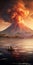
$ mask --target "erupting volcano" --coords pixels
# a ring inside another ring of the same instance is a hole
[[[20,2],[17,3],[13,6],[12,9],[8,9],[8,13],[10,13],[10,18],[11,20],[10,20],[10,25],[8,24],[8,27],[6,27],[7,30],[11,26],[11,28],[10,29],[11,31],[16,29],[17,30],[17,28],[20,29],[22,31],[22,29],[26,31],[30,31],[30,30],[33,30],[33,18],[31,17],[32,13],[28,9],[25,8],[24,3],[23,4]],[[3,25],[3,27],[1,26],[2,28],[1,28],[2,30],[0,30],[0,31],[6,30],[4,29],[5,25]],[[12,23],[12,25],[11,24]],[[11,29],[13,29],[11,30]],[[12,22],[11,22],[12,21]]]
[[[33,18],[31,18],[31,14],[29,10],[27,10],[24,6],[24,4],[20,3],[18,3],[18,4],[14,6],[13,11],[13,13],[11,14],[13,14],[11,18],[16,22],[16,25],[17,23],[20,29],[23,29],[21,28],[25,29],[26,27],[26,31],[29,27],[29,29],[33,30]]]

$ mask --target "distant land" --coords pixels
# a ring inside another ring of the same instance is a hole
[[[0,38],[18,38],[22,39],[27,38],[33,38],[33,35],[26,36],[25,34],[25,36],[19,33],[19,34],[14,35],[10,35],[10,36],[6,34],[0,34]],[[27,32],[27,34],[28,34],[28,33]]]

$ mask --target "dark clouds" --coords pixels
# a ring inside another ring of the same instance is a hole
[[[9,9],[12,9],[15,4],[17,4],[18,1],[23,1],[26,8],[33,11],[33,0],[0,0],[0,17],[1,17],[5,20],[9,20],[10,18],[10,13],[9,12],[7,13],[8,8]],[[11,10],[10,11],[11,13]]]
[[[0,17],[1,17],[5,20],[9,20],[10,18],[10,13],[7,13],[8,8],[9,9],[13,9],[12,8],[17,2],[17,0],[0,0]]]
[[[6,11],[6,8],[10,8],[11,5],[11,7],[18,2],[16,1],[18,0],[0,0],[0,10],[1,12],[4,8]]]

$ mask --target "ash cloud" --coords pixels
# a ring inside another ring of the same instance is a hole
[[[33,0],[23,0],[24,3],[26,8],[31,9],[29,10],[33,10]]]
[[[16,5],[19,1],[20,3],[20,1],[24,3],[25,7],[31,11],[33,11],[33,0],[0,0],[0,18],[2,18],[6,21],[9,21],[10,19],[10,15],[13,15],[9,13],[13,13],[11,11],[14,5]],[[7,10],[10,9],[9,11]],[[8,12],[7,13],[7,11],[8,11]]]
[[[0,0],[0,18],[2,18],[7,21],[10,19],[10,13],[6,11],[9,9],[13,9],[12,8],[17,2],[17,0],[16,1],[14,0],[10,1],[12,0]]]

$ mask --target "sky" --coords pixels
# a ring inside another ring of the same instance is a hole
[[[27,18],[24,20],[24,22],[21,23],[24,23],[24,25],[26,25],[29,28],[33,30],[33,0],[0,0],[0,31],[2,31],[4,30],[10,26],[10,24],[12,24],[14,22],[15,22],[14,19],[12,20],[12,16],[13,16],[14,12],[17,12],[17,10],[16,9],[14,9],[14,6],[17,6],[18,8],[17,3],[21,2],[23,4],[23,7],[22,8],[24,7],[25,9],[28,10],[30,15],[28,16],[28,21],[27,21]],[[20,13],[19,13],[20,14]],[[26,21],[27,21],[27,22]]]
[[[3,16],[6,12],[7,14],[6,10],[13,7],[18,1],[23,1],[24,4],[26,8],[30,9],[30,12],[32,10],[33,12],[33,0],[0,0],[0,15],[1,13],[0,17],[4,17]]]
[[[10,4],[11,6],[11,7],[17,3],[19,1],[23,1],[25,5],[25,7],[33,10],[33,0],[0,0],[0,6],[1,10],[0,10],[1,12],[4,8],[5,10],[5,6],[6,8],[10,8]]]

